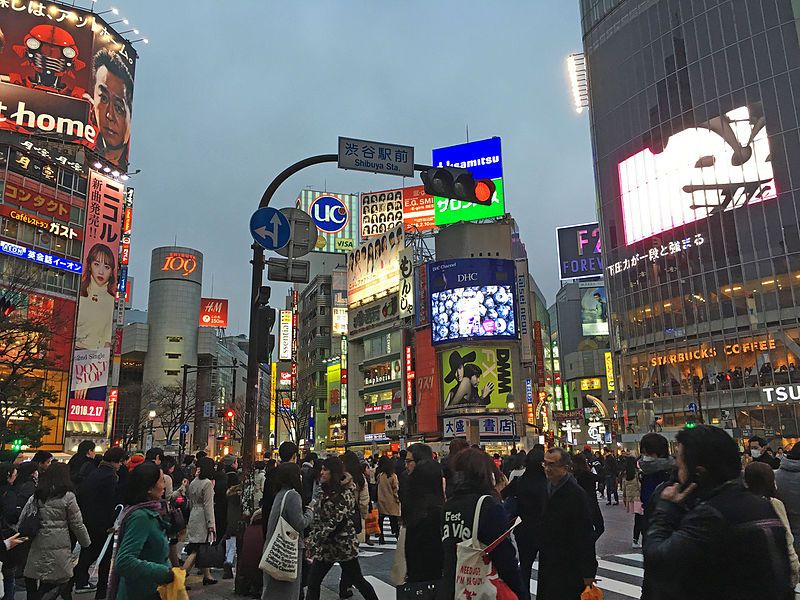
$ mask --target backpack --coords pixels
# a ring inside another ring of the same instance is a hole
[[[34,538],[38,533],[42,526],[42,517],[38,501],[34,498],[36,497],[32,495],[28,502],[25,506],[20,517],[17,530],[21,536],[30,539]]]

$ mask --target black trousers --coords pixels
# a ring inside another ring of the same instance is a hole
[[[65,583],[58,583],[43,581],[37,584],[37,581],[26,577],[25,579],[27,595],[27,600],[55,600],[59,598],[63,600],[72,600],[72,580]]]
[[[399,524],[399,518],[398,516],[379,514],[379,539],[384,539],[383,527],[384,519],[388,517],[390,525],[390,529],[393,535],[398,536],[400,527]]]
[[[361,571],[357,556],[351,560],[339,563],[342,569],[343,577],[346,577],[349,584],[354,586],[361,594],[365,600],[378,600],[378,597],[374,589],[371,585],[364,577]],[[332,562],[314,560],[311,566],[308,583],[308,588],[306,594],[306,600],[319,600],[321,584],[325,576],[333,566]]]
[[[644,521],[644,515],[636,513],[634,515],[634,525],[633,540],[638,541],[642,532],[642,528]]]
[[[519,546],[519,552],[521,579],[522,579],[523,595],[521,600],[530,600],[530,585],[532,574],[532,567],[538,554],[538,548],[535,547]]]
[[[91,543],[89,547],[81,549],[79,560],[74,571],[74,580],[76,586],[82,586],[89,583],[89,570],[91,566],[97,559],[107,539],[107,533],[98,531],[89,531],[90,535]],[[98,567],[98,578],[96,594],[96,598],[105,598],[110,569],[112,549],[110,544]]]

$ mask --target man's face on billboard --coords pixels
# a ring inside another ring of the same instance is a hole
[[[106,66],[100,66],[97,70],[95,81],[94,98],[95,108],[98,122],[103,139],[108,148],[116,149],[124,147],[129,141],[131,113],[126,98],[126,92],[124,80],[110,72]]]

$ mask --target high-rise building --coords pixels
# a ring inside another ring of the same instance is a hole
[[[589,88],[591,126],[616,385],[621,407],[621,424],[631,440],[649,430],[673,431],[697,421],[725,426],[738,440],[757,434],[781,440],[800,436],[800,343],[800,225],[799,220],[800,144],[797,105],[800,94],[800,52],[797,3],[788,0],[734,1],[660,0],[656,1],[582,0],[580,4]]]

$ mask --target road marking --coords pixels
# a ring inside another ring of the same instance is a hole
[[[360,544],[360,548],[368,549],[387,550],[396,550],[396,544],[392,545],[388,544],[380,545],[382,544],[374,544],[370,545],[366,544]]]
[[[643,554],[639,553],[633,553],[631,554],[627,554],[615,555],[615,557],[624,559],[631,560],[643,563]]]
[[[376,577],[367,575],[365,578],[373,587],[379,600],[396,600],[397,591],[395,587],[389,584],[384,582]]]
[[[359,557],[366,558],[382,555],[382,553],[381,552],[359,551]]]
[[[644,569],[627,565],[620,563],[616,563],[600,559],[598,562],[598,567],[602,569],[613,571],[642,578],[644,577]]]

